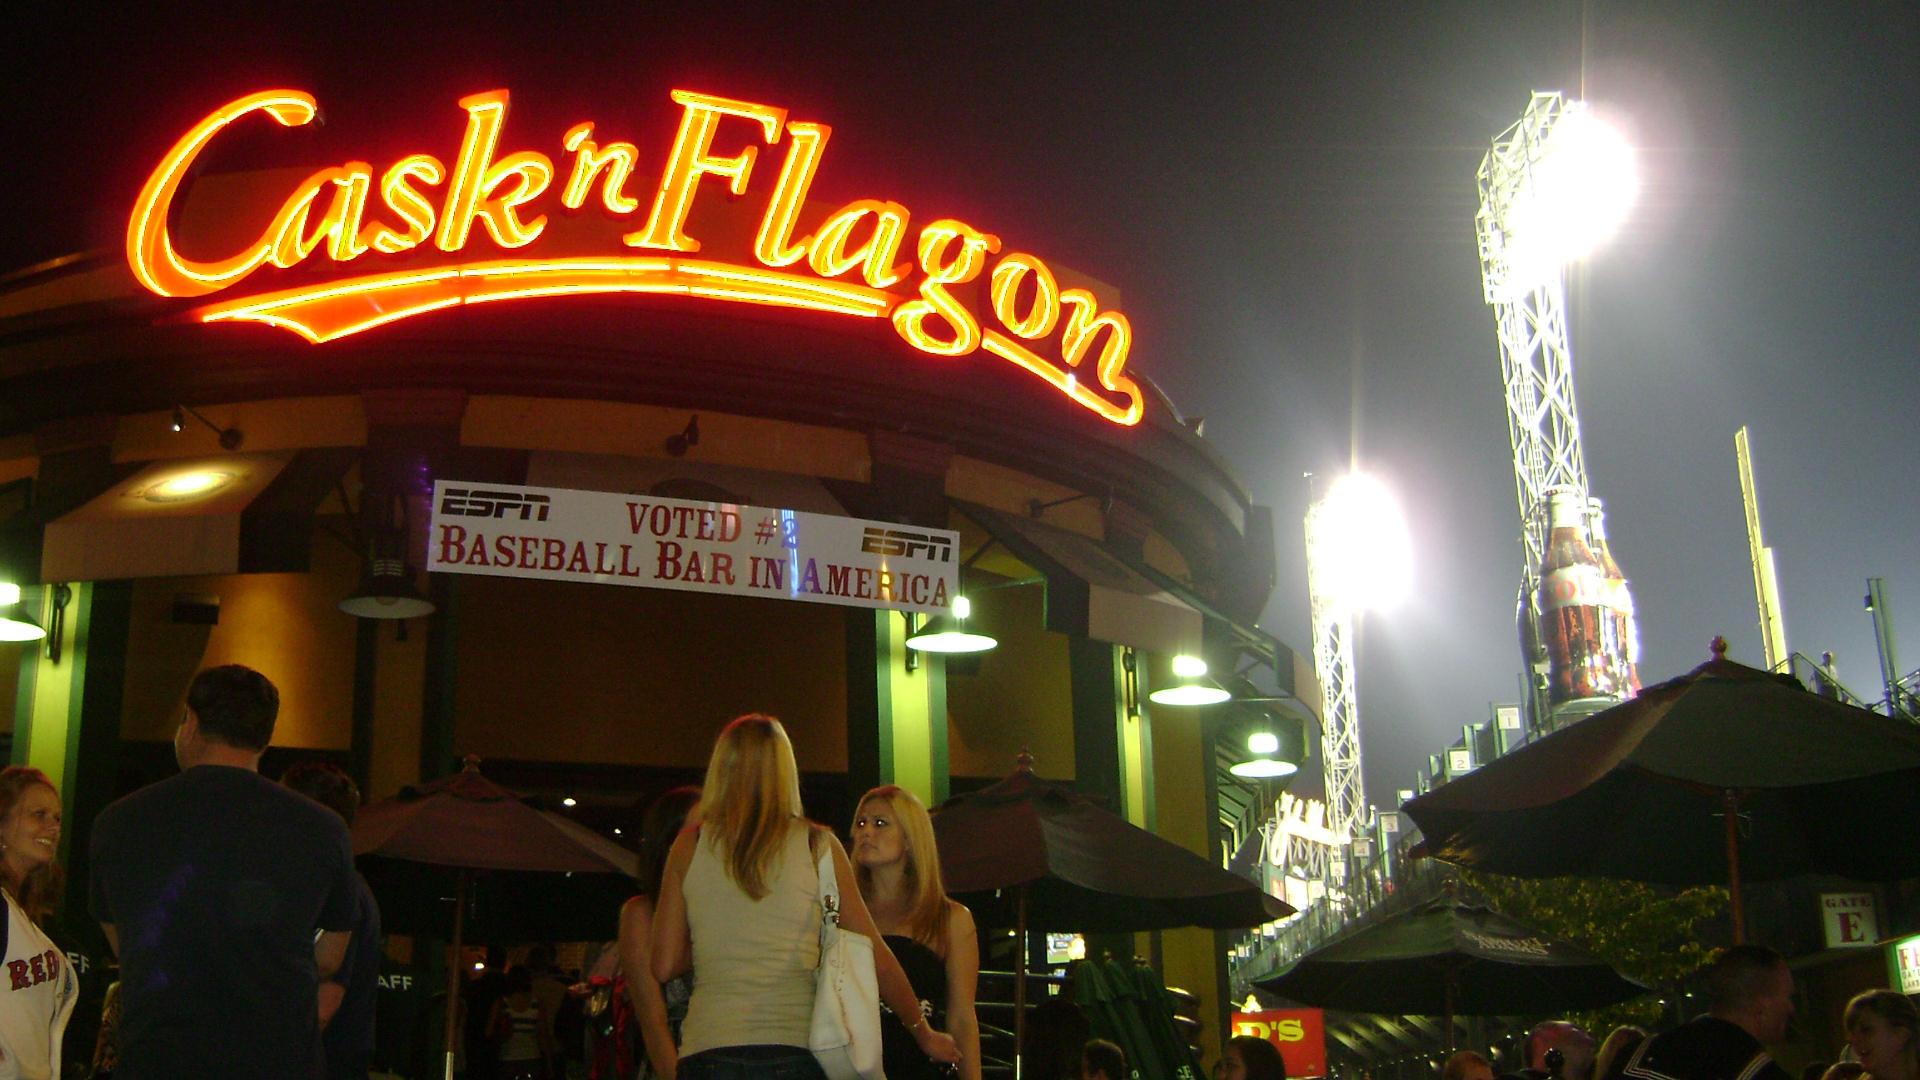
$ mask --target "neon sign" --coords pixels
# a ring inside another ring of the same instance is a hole
[[[500,153],[510,94],[499,89],[460,99],[468,123],[451,167],[428,153],[405,155],[379,172],[366,160],[319,168],[294,187],[251,244],[208,262],[179,252],[169,227],[170,209],[193,162],[226,127],[259,112],[286,128],[310,124],[319,112],[313,96],[293,89],[249,94],[214,110],[180,138],[147,179],[127,223],[128,262],[141,285],[163,297],[203,297],[233,289],[266,266],[287,270],[321,258],[340,265],[439,252],[452,260],[358,274],[213,302],[190,313],[206,323],[249,321],[283,328],[318,344],[440,309],[529,297],[621,293],[672,294],[887,320],[905,343],[936,357],[962,357],[983,351],[1042,378],[1074,402],[1119,425],[1139,423],[1143,395],[1124,371],[1133,337],[1124,313],[1102,309],[1088,290],[1062,287],[1044,260],[1024,251],[1001,252],[1001,238],[949,217],[925,223],[905,255],[912,213],[897,202],[863,198],[842,205],[810,232],[795,235],[830,136],[828,125],[791,120],[782,108],[676,89],[681,121],[650,204],[628,191],[641,159],[634,143],[598,140],[593,122],[578,123],[560,139],[571,165],[563,169],[537,150]],[[705,179],[719,180],[734,198],[748,195],[760,150],[785,140],[785,157],[769,192],[747,263],[706,257],[688,225]],[[594,202],[607,214],[639,225],[620,240],[646,254],[533,257],[554,211],[574,213]],[[986,301],[979,312],[955,293],[984,275]],[[498,257],[466,258],[481,244],[496,247]]]

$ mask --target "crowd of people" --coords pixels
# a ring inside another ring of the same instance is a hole
[[[1793,973],[1779,953],[1761,946],[1743,945],[1722,950],[1702,973],[1709,1008],[1706,1014],[1657,1035],[1631,1025],[1617,1028],[1602,1041],[1564,1019],[1535,1025],[1522,1046],[1525,1067],[1502,1080],[1790,1080],[1789,1074],[1771,1056],[1766,1047],[1784,1042],[1795,1010]],[[1848,1080],[1865,1075],[1873,1080],[1920,1080],[1920,1014],[1908,996],[1885,989],[1863,992],[1848,1002],[1842,1018],[1848,1041],[1841,1061],[1810,1064],[1800,1080]],[[1442,1068],[1442,1080],[1494,1080],[1495,1073],[1487,1058],[1471,1050],[1453,1054]]]
[[[808,1047],[820,945],[822,885],[837,891],[839,927],[871,942],[880,992],[884,1071],[889,1080],[981,1080],[978,935],[969,909],[945,895],[929,810],[910,792],[890,784],[865,793],[850,822],[851,854],[831,830],[804,817],[795,755],[779,720],[753,713],[730,722],[717,738],[702,786],[673,789],[650,804],[642,823],[640,891],[620,910],[613,993],[630,1019],[595,1074],[613,1080],[822,1080],[824,1073]],[[348,832],[361,796],[340,768],[304,762],[273,784],[258,773],[278,715],[278,690],[259,672],[231,664],[195,676],[173,741],[181,773],[118,800],[93,822],[86,901],[118,958],[119,978],[107,995],[91,1075],[127,1080],[367,1077],[371,1066],[381,937],[378,904],[354,868]],[[1624,1027],[1599,1040],[1565,1020],[1537,1025],[1524,1043],[1524,1080],[1787,1080],[1765,1047],[1781,1042],[1794,1009],[1792,972],[1776,952],[1746,945],[1723,951],[1705,973],[1709,1013],[1660,1035]],[[6,995],[0,1006],[0,1080],[49,1080],[76,1072],[62,1057],[62,1034],[80,996],[75,971],[44,929],[61,896],[61,796],[45,773],[17,765],[0,771],[0,884]],[[496,1080],[538,1080],[553,1074],[555,1015],[567,991],[545,958],[509,968],[477,1021]],[[1908,996],[1884,989],[1857,995],[1845,1009],[1845,1059],[1808,1070],[1802,1080],[1920,1080],[1920,1017]],[[1072,1003],[1051,998],[1034,1010],[1022,1050],[1027,1080],[1134,1080],[1120,1047],[1094,1037]],[[1225,1042],[1215,1080],[1285,1080],[1287,1063],[1272,1042],[1244,1035]],[[1495,1080],[1487,1058],[1465,1050],[1446,1060],[1441,1080]]]

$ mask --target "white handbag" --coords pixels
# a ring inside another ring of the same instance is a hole
[[[842,930],[839,925],[839,896],[831,846],[822,844],[817,863],[822,920],[820,931],[820,955],[808,1047],[830,1080],[884,1080],[879,1012],[880,1001],[872,941],[863,934]]]

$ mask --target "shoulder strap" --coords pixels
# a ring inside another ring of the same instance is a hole
[[[818,880],[818,894],[826,921],[838,925],[839,897],[836,869],[831,846],[824,842],[824,830],[808,823],[809,834],[808,838],[810,851],[815,854],[815,864]]]

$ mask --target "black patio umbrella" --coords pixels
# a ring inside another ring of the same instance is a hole
[[[1920,727],[1808,692],[1795,680],[1728,661],[1723,639],[1714,639],[1712,659],[1683,676],[1644,690],[1639,696],[1554,732],[1409,802],[1405,808],[1424,835],[1423,853],[1460,865],[1520,877],[1600,876],[1676,885],[1729,884],[1735,940],[1745,940],[1741,882],[1824,872],[1864,881],[1887,881],[1920,875]]]
[[[1583,950],[1483,907],[1447,897],[1379,920],[1304,956],[1282,972],[1254,982],[1259,988],[1308,1005],[1354,1012],[1431,1015],[1439,1005],[1450,1049],[1455,1015],[1501,1015],[1595,1008],[1634,998],[1650,990]]]
[[[980,925],[1016,928],[1022,969],[1016,981],[1016,1044],[1024,1024],[1026,936],[1029,930],[1119,933],[1189,926],[1223,929],[1254,926],[1295,913],[1292,907],[1255,884],[1172,842],[1141,829],[1063,785],[1046,782],[1033,775],[1031,757],[1023,752],[1011,777],[978,791],[948,799],[932,817],[947,891],[969,907]]]
[[[481,934],[494,941],[564,938],[577,933],[604,938],[614,936],[620,904],[635,891],[636,854],[561,816],[536,809],[479,773],[477,758],[468,757],[461,773],[416,787],[358,811],[352,830],[354,852],[382,910],[383,926],[399,932],[442,934],[452,942],[456,957],[475,916]],[[449,965],[445,1057],[447,1078],[452,1076],[461,972],[458,963]]]

